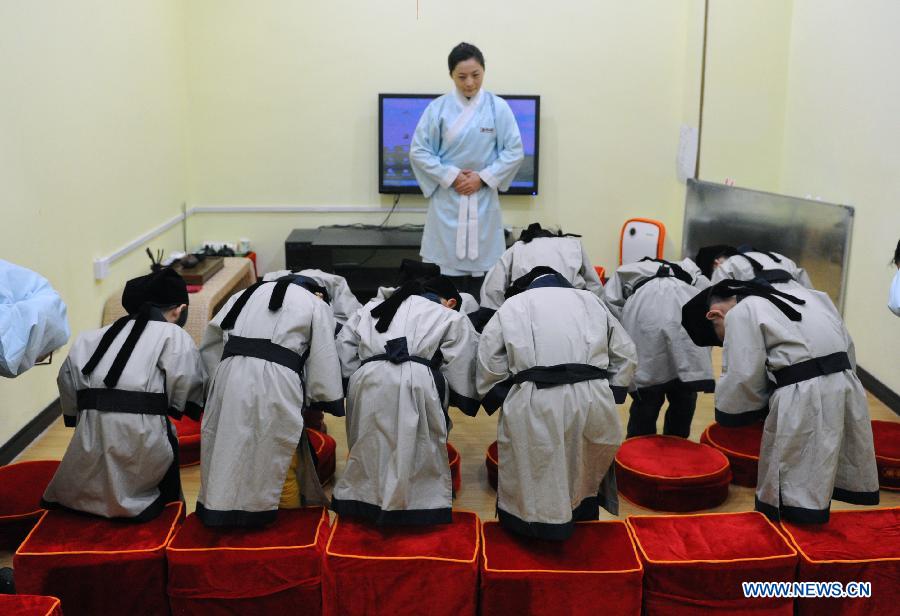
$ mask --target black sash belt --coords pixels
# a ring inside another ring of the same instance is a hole
[[[400,359],[391,356],[387,354],[380,354],[372,356],[361,361],[361,365],[376,361],[388,361],[395,364],[410,362],[421,364],[433,369],[439,368],[440,363],[438,362],[436,366],[434,361],[417,356],[408,355]]]
[[[406,337],[402,337],[390,340],[385,345],[385,353],[372,356],[361,361],[361,365],[377,361],[387,361],[394,364],[400,364],[409,362],[416,363],[426,366],[431,370],[439,398],[443,402],[447,386],[445,378],[439,369],[443,361],[439,350],[431,360],[409,354]]]
[[[115,412],[154,415],[167,415],[169,406],[167,394],[163,393],[157,393],[109,389],[90,388],[78,390],[76,396],[77,407],[79,411],[91,409],[103,412]]]
[[[233,335],[228,338],[223,350],[222,361],[230,357],[241,356],[252,357],[275,363],[284,366],[297,373],[301,374],[310,351],[308,351],[302,355],[266,339],[258,338],[247,338]]]
[[[852,369],[848,354],[844,352],[839,352],[798,363],[773,372],[778,388],[819,377]]]
[[[565,384],[571,384],[591,380],[607,379],[608,375],[607,371],[589,364],[560,364],[552,366],[538,366],[521,371],[512,377],[512,381],[517,384],[529,381],[534,383],[539,390]]]
[[[779,283],[793,281],[794,279],[787,271],[779,269],[775,269],[773,270],[763,270],[755,273],[757,279],[760,279],[770,283]]]

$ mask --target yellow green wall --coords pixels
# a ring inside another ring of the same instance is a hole
[[[377,93],[382,92],[447,92],[451,87],[445,59],[452,46],[464,39],[480,46],[486,55],[486,88],[501,93],[536,93],[542,95],[540,193],[537,197],[501,197],[506,224],[520,225],[537,220],[583,234],[593,260],[610,268],[616,262],[618,235],[625,219],[634,215],[661,218],[669,228],[670,248],[680,246],[683,190],[674,173],[680,124],[696,117],[700,1],[556,2],[529,0],[514,3],[479,0],[421,0],[418,18],[413,1],[250,2],[199,0],[188,4],[188,65],[190,89],[190,200],[192,205],[235,205],[390,206],[390,199],[377,194]],[[383,214],[244,214],[197,216],[189,221],[189,242],[249,237],[258,249],[262,270],[283,265],[283,242],[291,228],[350,222],[379,223]],[[399,207],[423,207],[422,198],[404,196]],[[423,214],[410,214],[392,221],[423,222]]]
[[[444,63],[448,50],[462,39],[481,45],[487,57],[486,88],[500,93],[536,93],[542,96],[540,196],[502,198],[505,222],[516,227],[535,219],[582,234],[595,263],[614,266],[621,223],[631,216],[659,217],[668,227],[667,255],[680,254],[684,191],[674,174],[680,125],[697,123],[703,0],[557,3],[523,0],[514,9],[499,0],[420,1],[418,17],[412,0],[314,2],[214,0],[73,1],[0,3],[0,187],[0,257],[43,272],[67,300],[73,332],[98,325],[104,300],[128,278],[146,271],[146,257],[136,251],[113,265],[108,279],[95,283],[91,263],[176,215],[182,206],[381,206],[378,213],[195,214],[186,224],[187,241],[252,239],[264,271],[282,265],[284,239],[293,227],[381,221],[392,201],[377,194],[377,92],[444,92],[451,87]],[[898,320],[883,307],[892,271],[886,263],[898,236],[898,76],[892,60],[900,56],[892,25],[900,22],[897,4],[889,1],[711,0],[702,177],[716,182],[731,176],[739,185],[848,203],[858,208],[846,312],[861,364],[898,391]],[[55,398],[55,368],[37,368],[15,380],[0,380],[0,444]],[[178,225],[150,244],[168,250],[181,248],[182,229]],[[397,213],[391,223],[423,222],[422,213]],[[422,198],[403,197],[400,208],[424,207]]]
[[[778,193],[781,170],[787,85],[792,6],[792,0],[756,0],[740,2],[729,0],[711,0],[707,44],[707,58],[700,172],[701,179],[722,183],[729,177],[739,186]]]
[[[149,0],[121,2],[82,0],[75,2],[0,2],[0,215],[0,257],[43,273],[67,302],[72,332],[99,326],[103,301],[128,278],[143,273],[150,264],[145,254],[133,253],[112,266],[109,277],[101,283],[94,282],[92,259],[108,254],[178,213],[187,196],[185,132],[186,108],[184,24],[180,0]],[[0,445],[13,435],[57,396],[55,377],[66,350],[55,355],[53,367],[37,367],[14,380],[0,378]],[[151,246],[172,249],[182,246],[181,229],[177,226],[153,242]]]
[[[844,318],[856,344],[858,363],[896,392],[900,392],[900,320],[886,308],[888,288],[896,269],[888,264],[900,237],[900,76],[897,63],[900,53],[900,4],[892,0],[866,0],[858,3],[838,0],[794,0],[780,190],[788,194],[821,196],[823,200],[851,205],[856,208]]]

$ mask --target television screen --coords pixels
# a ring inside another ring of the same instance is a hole
[[[418,122],[427,105],[439,95],[393,94],[379,94],[379,192],[388,194],[409,193],[421,193],[410,164],[409,157],[410,144]],[[538,161],[540,97],[536,95],[500,95],[509,103],[518,124],[523,143],[525,158],[507,193],[536,195],[538,191]]]

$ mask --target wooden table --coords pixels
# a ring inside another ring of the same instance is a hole
[[[251,260],[243,257],[225,257],[223,267],[204,284],[201,291],[189,294],[189,312],[185,329],[199,346],[207,324],[225,303],[231,295],[248,287],[255,282],[254,268]],[[103,312],[102,325],[107,325],[126,314],[121,304],[121,291],[106,300]]]

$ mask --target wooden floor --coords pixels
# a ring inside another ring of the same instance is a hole
[[[496,439],[497,413],[492,418],[482,412],[475,418],[471,418],[452,408],[450,414],[454,425],[449,440],[461,454],[462,487],[454,502],[454,507],[475,512],[483,519],[495,518],[496,493],[488,485],[484,461],[487,446]],[[74,430],[64,427],[61,417],[15,460],[61,459]],[[696,442],[705,428],[714,421],[714,400],[712,394],[701,394],[692,424],[690,439]],[[748,511],[754,508],[754,489],[730,485],[728,498],[722,505],[709,511]],[[200,465],[182,469],[182,480],[188,513],[194,510],[200,485]],[[344,420],[326,416],[328,431],[336,440],[338,449],[337,476],[342,474],[347,452]],[[897,415],[877,399],[868,395],[871,419],[900,421]],[[635,514],[655,514],[620,498],[620,517]],[[881,506],[900,506],[900,493],[881,490]],[[623,426],[627,423],[628,407],[628,403],[618,407]],[[12,554],[0,552],[0,566],[10,566]],[[861,507],[833,501],[832,509],[852,509]],[[601,519],[614,519],[611,515],[601,508]],[[715,359],[718,360],[720,349],[715,349]],[[331,485],[326,489],[330,497]],[[659,425],[661,430],[662,412]]]

